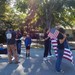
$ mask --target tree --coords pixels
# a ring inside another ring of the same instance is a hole
[[[5,11],[5,1],[7,0],[0,0],[0,17],[3,17],[3,15]]]
[[[7,0],[7,2],[3,2],[5,3],[2,2],[6,0],[1,0],[0,4],[1,3],[2,4],[0,8],[4,11],[0,11],[0,13],[2,13],[4,17],[0,19],[3,19],[5,22],[10,23],[12,23],[10,24],[14,27],[22,26],[20,24],[24,23],[24,26],[30,25],[31,27],[35,27],[36,29],[36,25],[39,29],[39,26],[42,28],[55,26],[55,23],[58,22],[64,26],[64,27],[68,26],[72,27],[75,23],[75,15],[74,17],[75,13],[74,14],[75,10],[75,0],[15,0],[14,6],[12,7],[10,6],[11,2],[11,0]]]
[[[52,27],[50,26],[55,25],[56,22],[58,22],[64,26],[68,26],[66,25],[72,26],[73,22],[69,21],[70,20],[73,20],[74,22],[74,16],[73,16],[75,11],[75,7],[74,3],[75,5],[75,0],[42,0],[41,2],[40,0],[40,4],[39,7],[40,5],[39,9],[40,13],[39,11],[39,16],[41,17],[43,21],[43,26],[44,24],[46,28],[46,25],[48,27]],[[70,15],[66,13],[72,13]],[[70,19],[68,20],[66,19]],[[70,10],[70,11],[69,12],[69,10]],[[73,15],[72,16],[72,14],[73,14]],[[71,23],[70,24],[70,22],[71,22]]]

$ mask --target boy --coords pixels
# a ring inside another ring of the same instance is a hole
[[[31,42],[31,38],[29,34],[28,33],[24,41],[25,42],[26,50],[26,57],[30,57],[30,48]]]

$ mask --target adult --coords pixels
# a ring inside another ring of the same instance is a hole
[[[61,70],[61,65],[62,59],[64,52],[64,48],[65,48],[64,44],[66,39],[66,34],[62,33],[64,32],[64,29],[63,28],[59,29],[61,28],[57,29],[59,30],[59,33],[57,39],[58,47],[57,45],[58,51],[57,49],[58,54],[56,62],[56,66],[55,67],[57,72],[63,72],[65,71]]]
[[[47,60],[48,53],[50,53],[51,56],[51,41],[49,37],[48,36],[48,35],[50,31],[48,28],[46,28],[44,34],[44,48],[45,46],[44,55],[43,57],[45,58],[42,60]]]
[[[20,30],[19,29],[16,33],[16,42],[17,50],[18,54],[21,54],[21,39],[22,35]]]
[[[15,41],[16,35],[16,34],[14,30],[11,29],[13,28],[9,28],[6,32],[6,35],[7,45],[8,57],[9,63],[12,63],[12,57],[13,55],[15,59],[15,63],[19,63],[18,62],[17,49],[15,43],[16,45],[16,39]]]

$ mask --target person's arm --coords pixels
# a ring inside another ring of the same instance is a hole
[[[49,39],[49,37],[48,37],[43,40],[45,40]]]
[[[66,35],[65,34],[61,34],[63,35],[63,39],[59,39],[60,44],[62,44],[65,40],[66,39]]]
[[[30,37],[29,44],[28,46],[30,46],[32,41]]]

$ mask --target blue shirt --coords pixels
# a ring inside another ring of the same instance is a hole
[[[27,46],[31,45],[31,38],[30,37],[26,37],[25,41],[23,42],[25,42],[25,46]]]

